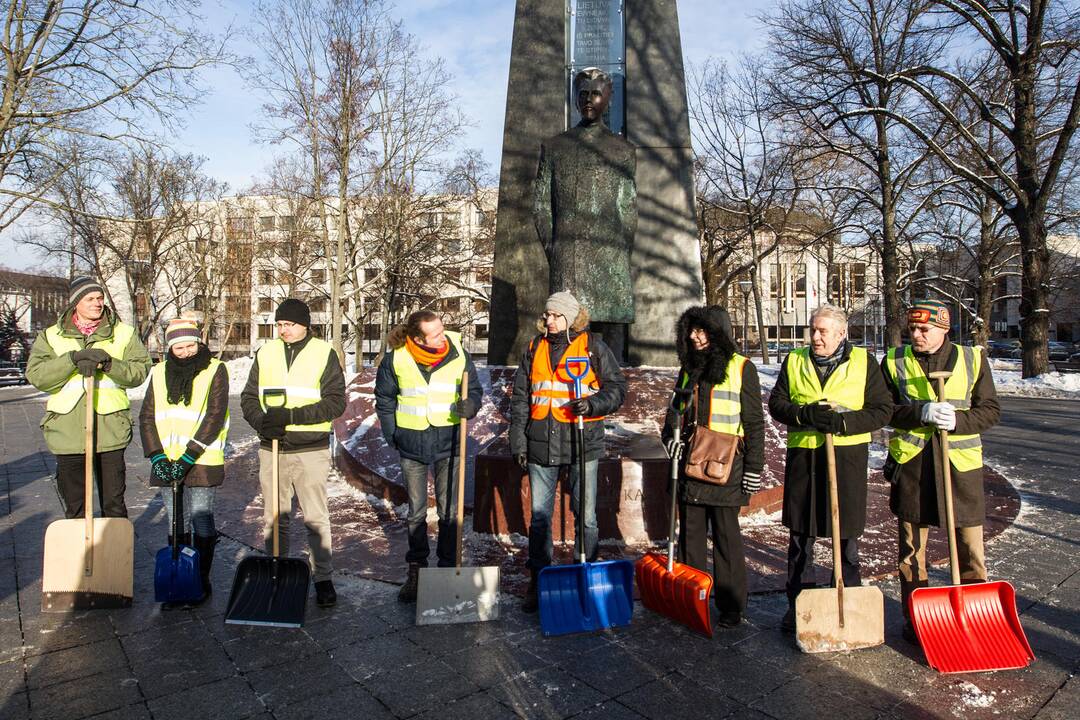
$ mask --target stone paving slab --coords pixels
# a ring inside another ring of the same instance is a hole
[[[254,525],[220,543],[213,572],[214,596],[194,611],[162,612],[152,600],[153,554],[163,544],[166,532],[162,501],[137,480],[146,470],[136,447],[129,449],[129,506],[136,531],[136,597],[131,609],[54,615],[40,613],[41,549],[45,527],[60,514],[48,456],[37,428],[42,398],[18,396],[22,400],[0,403],[0,595],[0,718],[13,720],[50,718],[106,720],[196,718],[271,720],[356,718],[399,719],[603,718],[616,720],[700,718],[905,718],[1074,718],[1080,705],[1080,556],[1077,552],[1080,490],[1059,468],[1076,466],[1077,442],[1062,450],[1063,438],[1054,435],[1041,446],[1023,426],[1001,428],[987,435],[988,451],[1017,483],[1023,503],[1014,525],[987,544],[991,575],[1010,579],[1017,588],[1021,619],[1039,660],[1021,671],[945,676],[928,669],[920,651],[901,640],[896,580],[879,582],[886,598],[886,646],[852,653],[805,656],[777,629],[787,601],[780,592],[752,594],[744,624],[705,639],[637,605],[630,627],[583,635],[542,638],[535,617],[520,613],[512,596],[505,596],[499,621],[475,625],[415,627],[413,608],[395,602],[396,585],[370,579],[370,570],[348,567],[335,574],[340,604],[330,611],[310,605],[303,630],[225,626],[223,615],[235,568],[258,541],[258,515],[245,511],[234,516]],[[1080,423],[1080,403],[1018,411],[1021,418],[1043,411],[1057,423]],[[295,551],[304,548],[302,523],[294,523]],[[944,568],[933,569],[933,583],[948,582]],[[1021,457],[1002,454],[1014,445],[1021,448]]]

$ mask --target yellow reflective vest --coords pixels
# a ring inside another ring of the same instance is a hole
[[[211,359],[209,366],[201,371],[193,380],[190,404],[169,404],[165,376],[165,362],[158,363],[151,371],[151,380],[154,396],[155,424],[165,455],[171,460],[177,460],[183,455],[189,442],[193,439],[201,424],[206,413],[212,382],[218,367],[222,364],[219,360]],[[204,447],[204,451],[196,461],[197,465],[224,466],[224,450],[230,423],[228,410],[226,409],[224,424],[214,441]]]
[[[100,369],[95,375],[94,409],[97,414],[109,414],[130,408],[126,390],[120,387]],[[46,405],[47,411],[63,415],[71,412],[83,397],[85,390],[83,377],[76,368],[63,386],[51,393]],[[126,323],[117,322],[109,339],[92,343],[89,347],[104,350],[114,358],[122,360],[127,346],[135,334],[135,329]],[[55,324],[45,331],[45,337],[53,352],[58,356],[70,352],[84,349],[84,345],[78,339],[64,336]]]
[[[822,386],[810,354],[811,348],[797,348],[788,355],[786,372],[791,402],[802,405],[827,401],[834,404],[837,412],[848,412],[861,410],[864,406],[868,361],[868,353],[864,348],[852,347],[847,361],[840,363]],[[814,449],[824,445],[824,435],[813,428],[788,427],[787,446]],[[850,446],[869,443],[871,439],[870,432],[851,435],[834,435],[834,443],[838,446]]]
[[[259,400],[265,413],[267,407],[262,393],[267,389],[285,389],[285,408],[292,409],[314,404],[322,400],[321,379],[333,350],[331,344],[312,336],[292,362],[291,366],[287,366],[284,341],[279,338],[268,342],[259,349],[256,356],[259,367]],[[290,424],[285,427],[287,432],[329,432],[332,426],[330,421],[310,424]]]
[[[981,367],[981,353],[975,348],[956,345],[957,358],[950,377],[945,381],[945,399],[938,399],[934,385],[926,375],[915,357],[911,346],[888,349],[886,370],[892,382],[898,388],[901,401],[908,404],[943,400],[953,405],[958,413],[970,410],[973,389]],[[922,427],[909,430],[893,429],[889,445],[890,456],[898,463],[903,464],[918,456],[929,443],[933,434],[937,431],[935,427]],[[951,465],[958,471],[963,472],[981,468],[983,464],[981,438],[979,434],[960,435],[949,433],[949,454]]]
[[[392,363],[398,385],[397,407],[395,414],[397,426],[406,429],[422,431],[430,426],[443,427],[457,423],[459,419],[454,410],[455,402],[460,398],[460,381],[466,367],[465,355],[459,333],[447,331],[444,335],[457,352],[454,359],[441,365],[425,380],[417,364],[405,347],[394,349]]]
[[[742,437],[746,436],[741,420],[741,392],[744,368],[747,358],[738,354],[733,354],[728,363],[724,381],[713,386],[710,394],[708,426],[710,430],[732,434]]]

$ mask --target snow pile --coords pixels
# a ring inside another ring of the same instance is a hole
[[[985,692],[969,681],[963,681],[957,686],[961,693],[961,700],[964,706],[968,708],[988,708],[995,704],[996,692]]]
[[[1001,370],[994,368],[993,373],[994,381],[997,391],[1001,394],[1031,397],[1062,398],[1080,398],[1080,373],[1065,373],[1051,372],[1031,378],[1021,378],[1020,370]]]

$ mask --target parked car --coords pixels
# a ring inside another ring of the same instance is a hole
[[[1048,359],[1051,361],[1057,361],[1061,362],[1068,361],[1074,353],[1072,346],[1068,343],[1053,341],[1048,342]],[[1016,359],[1022,358],[1022,348],[1018,346],[1010,353],[1009,357]]]
[[[20,384],[27,384],[25,373],[25,363],[17,363],[9,361],[0,361],[0,385]]]
[[[1012,357],[1013,351],[1019,349],[1020,345],[1020,340],[990,340],[987,349],[989,357],[996,358],[1007,358]]]

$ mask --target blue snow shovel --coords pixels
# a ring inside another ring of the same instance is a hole
[[[584,422],[582,416],[577,416],[577,456],[579,476],[579,506],[575,512],[577,528],[575,542],[579,548],[579,563],[561,566],[549,566],[541,570],[538,581],[538,593],[541,628],[545,637],[591,631],[630,624],[633,608],[633,588],[634,566],[629,560],[619,560],[588,563],[585,554],[585,494],[587,490],[584,442]],[[581,379],[589,372],[590,362],[589,357],[573,357],[566,360],[566,371],[574,381],[576,398],[582,398]],[[575,367],[580,368],[580,373],[573,371]]]
[[[202,598],[202,589],[199,556],[195,549],[187,545],[181,545],[181,536],[184,526],[182,500],[180,494],[180,482],[174,481],[172,485],[173,532],[171,546],[160,549],[156,554],[155,573],[155,601],[163,603],[178,603],[195,602]]]

